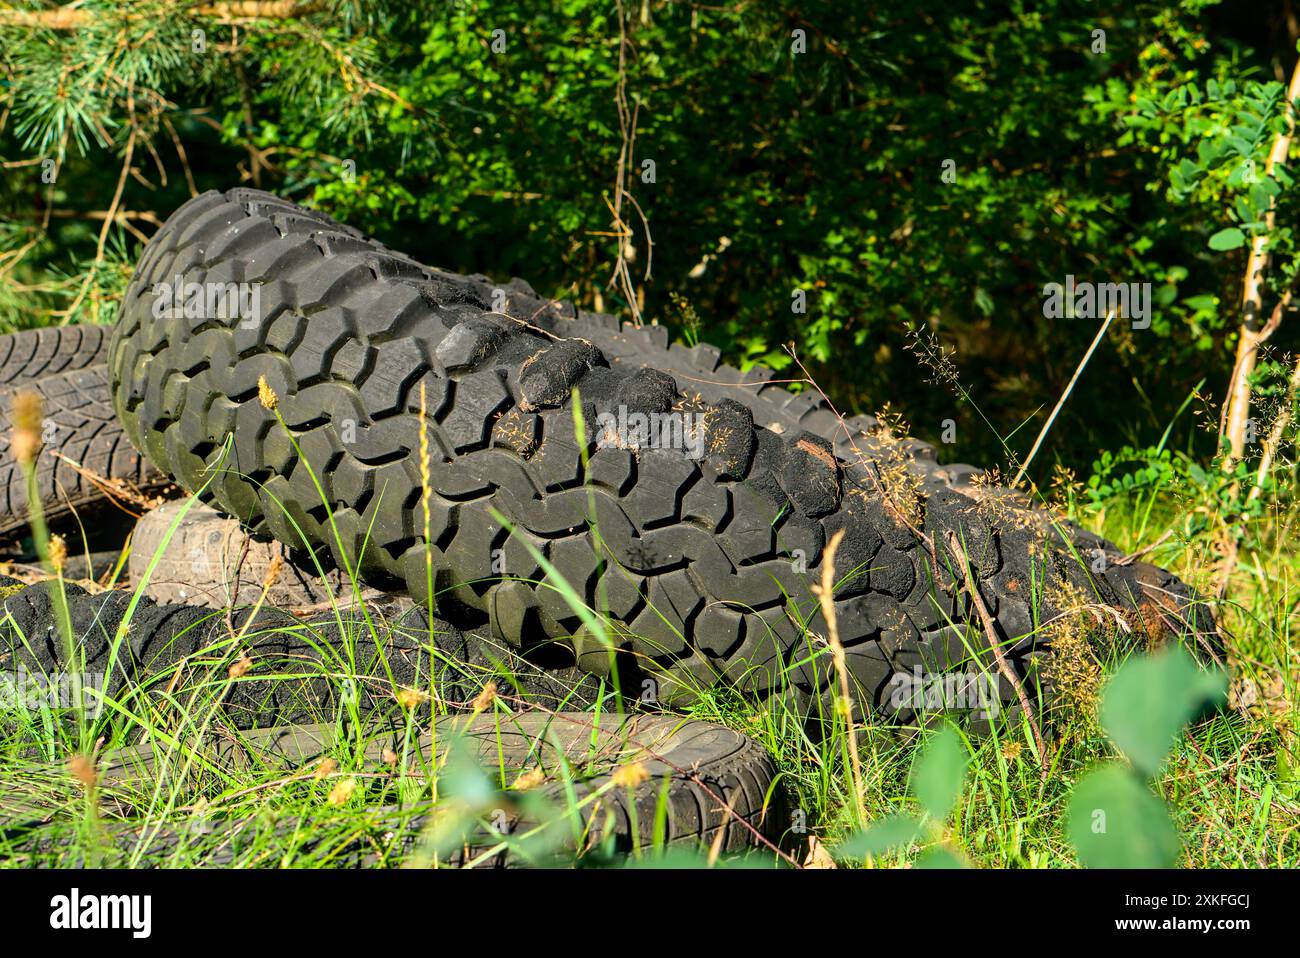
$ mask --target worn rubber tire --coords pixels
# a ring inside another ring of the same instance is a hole
[[[0,336],[0,388],[24,385],[50,375],[72,371],[104,363],[111,331],[108,327],[81,325],[25,330]]]
[[[75,584],[64,582],[75,659],[69,664],[58,630],[53,579],[27,585],[0,575],[0,659],[8,675],[22,670],[34,676],[80,673],[103,676],[103,693],[125,707],[125,714],[139,714],[173,700],[170,695],[212,694],[214,676],[226,676],[227,667],[247,655],[250,665],[247,676],[219,698],[223,722],[241,730],[317,721],[340,713],[342,695],[349,687],[359,715],[402,723],[405,713],[393,696],[400,687],[430,692],[450,709],[465,709],[488,681],[495,681],[502,693],[545,709],[585,709],[598,705],[610,692],[571,664],[542,668],[524,660],[503,644],[480,634],[465,632],[416,608],[389,617],[372,613],[368,622],[356,609],[327,610],[304,618],[274,607],[242,608],[227,614],[193,606],[157,602],[142,596],[132,613],[124,641],[116,649],[116,634],[132,603],[133,592],[121,588],[91,593]],[[350,686],[339,677],[343,669],[351,678]],[[345,647],[350,658],[338,658]]]
[[[315,235],[351,249],[368,248],[389,262],[392,270],[465,289],[483,301],[499,300],[504,314],[567,338],[585,339],[600,349],[612,366],[657,369],[675,377],[682,389],[714,404],[729,398],[751,408],[756,423],[778,433],[808,431],[831,441],[836,455],[850,462],[880,449],[874,434],[879,422],[869,414],[840,418],[817,390],[792,393],[766,367],[754,366],[744,372],[721,361],[721,351],[706,342],[690,347],[670,342],[666,326],[625,324],[613,315],[582,310],[567,302],[544,299],[521,277],[501,284],[482,274],[466,276],[427,266],[323,214],[263,191],[238,187],[223,194],[213,190],[175,212],[153,238],[150,247],[168,244],[168,233],[184,229],[207,208],[205,198],[220,198],[236,204],[248,214],[275,217],[278,229]],[[963,463],[938,464],[933,445],[909,437],[890,453],[902,455],[928,488],[953,487],[970,494],[981,491],[971,482],[982,470]]]
[[[658,837],[666,849],[714,846],[724,853],[744,852],[765,841],[783,843],[790,816],[771,756],[751,738],[716,724],[667,715],[599,716],[582,712],[449,716],[438,721],[436,739],[426,731],[410,749],[412,768],[432,762],[431,747],[435,740],[442,755],[452,737],[459,738],[494,780],[514,781],[521,772],[536,768],[547,778],[536,790],[556,809],[571,802],[557,771],[563,761],[575,771],[572,802],[578,803],[608,783],[615,768],[636,761],[648,777],[629,788],[615,787],[580,810],[584,830],[591,829],[591,846],[610,839],[615,856],[652,847]],[[336,750],[337,728],[323,725],[296,725],[246,732],[236,741],[218,738],[205,756],[216,767],[280,768],[286,775],[316,767]],[[330,859],[339,865],[372,865],[378,843],[391,861],[413,851],[429,821],[427,814],[382,807],[367,811],[367,829],[374,838],[359,839],[346,849],[330,848]],[[163,826],[151,835],[151,853],[182,845],[212,849],[212,855],[196,852],[205,865],[225,865],[237,860],[250,822],[236,819],[213,823],[201,834]],[[153,746],[143,743],[102,756],[100,785],[108,792],[154,780],[159,759]],[[484,855],[499,839],[476,831],[441,861],[445,864],[464,864]],[[390,731],[367,738],[366,763],[384,773],[383,750],[403,750],[401,736]],[[570,864],[574,848],[571,822],[562,819],[548,826],[562,833],[560,848],[551,850],[536,864]],[[492,826],[517,835],[539,824],[537,816],[520,812],[517,804]],[[309,821],[292,817],[275,823],[276,834],[317,833]],[[508,850],[485,859],[486,867],[512,867],[534,863]],[[128,824],[120,828],[124,846],[138,840]],[[299,853],[316,845],[310,836],[298,846]],[[662,835],[654,834],[662,801]],[[28,834],[37,839],[44,830],[33,828]]]
[[[0,538],[18,536],[27,530],[30,521],[25,470],[12,453],[12,409],[15,396],[23,392],[38,394],[42,402],[44,444],[36,458],[36,487],[47,523],[55,528],[76,516],[84,521],[101,509],[114,508],[110,496],[71,464],[75,463],[114,486],[149,495],[171,486],[171,481],[135,449],[123,432],[114,411],[106,366],[100,365],[48,375],[16,386],[0,389]]]
[[[571,645],[581,666],[599,674],[609,668],[609,654],[524,545],[542,553],[585,602],[621,625],[616,643],[660,685],[661,701],[685,702],[696,689],[723,681],[759,698],[776,695],[800,710],[826,709],[836,680],[817,637],[829,631],[813,594],[828,538],[842,531],[834,608],[858,704],[885,705],[900,675],[989,662],[950,535],[962,542],[1008,658],[1025,675],[1044,640],[1036,626],[1067,612],[1077,596],[1137,614],[1137,626],[1186,633],[1207,630],[1181,582],[1149,566],[1116,564],[1113,546],[1104,572],[1093,573],[1078,554],[1100,542],[1006,501],[994,512],[951,489],[882,478],[873,460],[843,461],[821,435],[756,426],[751,408],[730,399],[712,406],[660,370],[613,365],[592,345],[492,311],[491,290],[462,278],[431,278],[424,268],[279,206],[208,194],[188,203],[148,247],[125,297],[109,354],[118,414],[131,438],[187,490],[208,489],[222,510],[284,542],[326,546],[377,582],[402,581],[420,602],[427,591],[418,453],[420,390],[426,390],[431,449],[431,552],[439,608],[459,623],[490,620],[495,634],[521,649],[538,640]],[[262,312],[255,323],[153,317],[153,285],[178,274],[187,282],[262,282]],[[633,411],[693,413],[706,419],[706,454],[698,461],[675,449],[597,448],[595,423],[621,406]],[[938,549],[932,560],[893,507],[898,490]],[[587,434],[578,438],[569,396],[580,389]],[[275,415],[258,402],[262,378],[279,399]],[[588,503],[598,524],[605,567],[595,557]],[[332,521],[303,462],[323,485],[334,515]],[[297,450],[275,418],[281,415],[296,438]],[[497,547],[505,557],[505,575],[494,569]]]
[[[215,762],[261,761],[302,765],[323,754],[332,742],[334,727],[314,723],[339,709],[340,681],[322,650],[339,643],[340,629],[350,630],[355,661],[374,680],[355,682],[357,711],[378,727],[404,727],[407,721],[391,694],[395,687],[429,689],[431,664],[440,667],[432,684],[439,701],[457,711],[438,722],[440,743],[454,730],[466,734],[482,760],[521,770],[538,763],[554,773],[559,749],[586,769],[578,797],[604,783],[615,766],[638,760],[651,778],[632,788],[642,844],[652,839],[657,803],[667,778],[668,814],[664,836],[669,845],[712,841],[722,829],[721,848],[729,852],[753,846],[755,835],[737,820],[744,819],[760,834],[779,841],[790,822],[771,756],[753,740],[720,726],[663,714],[618,715],[557,710],[600,707],[609,694],[575,669],[539,669],[486,637],[465,633],[438,619],[431,638],[423,610],[409,610],[393,619],[377,619],[378,643],[356,615],[328,613],[303,621],[276,609],[239,610],[230,624],[242,640],[234,643],[225,617],[191,607],[140,599],[121,648],[111,652],[132,593],[120,590],[91,594],[72,584],[65,585],[77,661],[70,667],[57,640],[52,581],[28,586],[0,576],[0,658],[11,675],[103,674],[115,662],[102,690],[132,714],[211,688],[212,676],[246,655],[250,665],[244,678],[220,695],[223,720],[243,732],[237,739],[212,735]],[[132,744],[101,757],[100,778],[106,789],[154,775],[151,745]],[[541,709],[496,716],[463,714],[488,679],[495,680],[512,707],[532,705]],[[616,849],[627,850],[633,833],[626,789],[608,793],[600,807],[612,813]],[[421,831],[421,821],[405,816],[401,840],[409,845]],[[367,758],[377,761],[387,740],[379,734],[367,746]],[[46,827],[33,828],[29,836],[38,842]],[[594,742],[600,761],[586,763]],[[726,816],[711,791],[732,809]],[[623,731],[630,747],[617,748]],[[527,825],[515,815],[511,825]]]
[[[344,571],[326,565],[323,577],[308,557],[267,536],[254,536],[233,519],[204,504],[173,500],[146,512],[135,525],[127,568],[132,584],[146,579],[145,594],[155,601],[221,609],[255,603],[262,594],[264,581],[275,563],[280,569],[266,592],[265,603],[297,612],[327,609],[334,600],[348,605],[355,593]],[[384,605],[387,613],[402,611],[401,599],[364,587],[360,599]]]

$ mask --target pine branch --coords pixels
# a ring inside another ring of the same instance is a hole
[[[224,22],[255,19],[296,19],[321,11],[329,5],[324,0],[222,0],[222,2],[199,4],[188,8],[187,12],[195,16],[208,17]],[[99,18],[99,11],[68,5],[44,10],[0,9],[0,25],[39,28],[60,31],[75,30],[89,25]],[[128,18],[143,19],[147,14],[128,14]]]

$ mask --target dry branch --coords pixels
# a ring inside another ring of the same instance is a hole
[[[1225,471],[1231,471],[1244,454],[1246,429],[1251,398],[1250,377],[1255,369],[1259,348],[1275,329],[1290,298],[1289,290],[1283,297],[1268,324],[1261,327],[1260,318],[1265,275],[1268,268],[1270,255],[1268,245],[1275,223],[1275,205],[1271,202],[1265,217],[1265,229],[1253,237],[1243,285],[1242,302],[1243,316],[1234,368],[1230,381],[1226,412],[1226,431],[1230,444],[1230,453],[1225,463]],[[1286,114],[1287,128],[1275,138],[1266,161],[1265,176],[1271,176],[1278,165],[1286,162],[1294,134],[1294,103],[1300,96],[1300,58],[1293,70],[1287,94]]]

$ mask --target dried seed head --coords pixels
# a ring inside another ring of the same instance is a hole
[[[544,782],[546,777],[544,771],[539,767],[533,767],[517,777],[512,786],[513,790],[525,791],[536,787]]]
[[[11,449],[16,460],[23,465],[28,465],[34,461],[42,445],[42,425],[43,413],[41,396],[37,393],[29,391],[21,391],[14,396],[12,402],[12,416],[13,432],[11,440]]]
[[[488,681],[474,700],[472,704],[473,711],[476,713],[481,712],[491,706],[497,697],[497,687],[495,681]]]
[[[1057,611],[1050,625],[1050,651],[1044,662],[1044,679],[1057,693],[1054,708],[1064,714],[1083,719],[1086,726],[1096,721],[1100,690],[1103,676],[1098,654],[1101,636],[1100,631],[1086,613],[1090,598],[1078,587],[1066,582],[1055,582],[1044,588],[1044,606]]]
[[[273,586],[280,576],[284,563],[283,557],[277,554],[272,557],[263,581],[263,591],[268,590]]]
[[[429,698],[428,694],[413,689],[405,688],[400,688],[393,694],[401,707],[408,710],[414,709]]]
[[[68,769],[74,778],[87,788],[93,787],[97,781],[97,776],[92,759],[88,756],[81,754],[75,754],[68,760]]]
[[[275,410],[278,404],[278,397],[274,390],[269,386],[265,376],[260,376],[258,382],[258,395],[259,401],[264,408],[268,410]]]
[[[618,767],[610,778],[614,785],[621,787],[634,787],[648,780],[650,776],[644,765],[638,762],[634,762]]]
[[[351,798],[355,791],[357,786],[357,782],[355,778],[340,779],[332,789],[328,797],[329,804],[337,806],[343,805]]]
[[[337,762],[331,758],[327,757],[322,759],[313,774],[313,778],[318,781],[322,780],[333,772],[337,767]]]
[[[228,668],[228,677],[232,679],[236,679],[240,678],[249,672],[253,664],[251,659],[246,652],[242,657]]]
[[[48,549],[48,557],[51,568],[57,574],[61,574],[66,564],[68,553],[66,542],[63,536],[57,534],[50,537]]]

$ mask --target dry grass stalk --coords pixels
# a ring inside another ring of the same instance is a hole
[[[1045,438],[1083,371],[1100,343],[1116,315],[1116,311],[1111,309],[1091,344],[1076,368],[1070,380],[1036,438],[1031,450],[1025,458],[1011,484],[1012,489],[1017,487],[1037,453]]]
[[[34,462],[43,444],[42,437],[43,408],[41,395],[30,391],[20,391],[12,399],[12,417],[13,431],[11,438],[11,449],[15,459],[23,466],[29,466]]]
[[[844,647],[839,637],[837,615],[834,607],[835,555],[844,535],[844,530],[838,530],[827,544],[823,552],[821,567],[821,581],[812,588],[827,624],[827,643],[831,651],[833,665],[838,677],[840,692],[837,710],[844,720],[850,748],[850,761],[854,793],[854,809],[861,822],[865,822],[864,787],[856,724],[853,717],[853,703]]]

